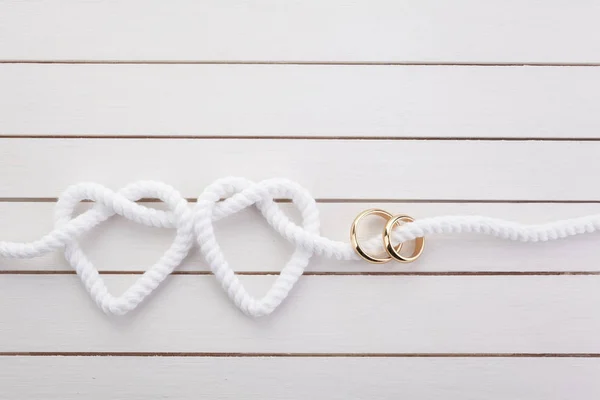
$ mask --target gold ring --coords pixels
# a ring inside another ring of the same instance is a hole
[[[405,215],[396,215],[388,220],[385,227],[384,236],[383,235],[385,249],[390,256],[399,262],[408,263],[412,262],[419,258],[422,253],[424,248],[425,238],[421,237],[415,239],[415,248],[412,255],[409,257],[402,256],[399,252],[399,247],[395,248],[391,242],[391,235],[395,226],[399,221],[410,222],[415,222],[412,217]]]
[[[369,209],[360,213],[355,219],[351,227],[350,235],[351,243],[354,249],[358,255],[367,261],[371,263],[379,264],[386,263],[392,260],[392,256],[391,255],[385,258],[380,258],[372,256],[366,253],[360,246],[357,239],[356,233],[358,226],[359,221],[363,218],[369,215],[373,214],[388,220],[392,219],[392,214],[380,209]],[[402,244],[397,247],[397,251],[400,251]]]

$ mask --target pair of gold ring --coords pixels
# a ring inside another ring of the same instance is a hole
[[[411,256],[404,256],[400,254],[403,243],[394,246],[391,241],[391,236],[394,228],[402,222],[414,222],[413,218],[407,215],[393,215],[381,209],[368,209],[359,214],[355,219],[351,227],[350,236],[352,246],[359,256],[369,262],[378,264],[387,263],[393,259],[399,262],[406,263],[412,262],[419,258],[424,248],[425,239],[422,237],[415,239],[415,247]],[[360,220],[369,215],[375,215],[384,218],[387,222],[382,236],[385,249],[388,255],[387,257],[376,257],[369,254],[363,250],[358,242],[357,235],[357,231]]]

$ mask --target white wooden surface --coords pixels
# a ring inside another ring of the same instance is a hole
[[[233,398],[242,393],[246,399],[304,399],[327,394],[329,399],[368,398],[386,399],[416,393],[423,399],[439,399],[439,386],[444,387],[444,392],[458,398],[471,400],[490,399],[495,400],[514,399],[545,400],[551,398],[569,398],[575,394],[597,392],[600,386],[594,372],[599,369],[597,359],[568,358],[564,359],[514,358],[350,358],[283,358],[157,357],[31,357],[27,358],[3,357],[0,361],[0,368],[7,372],[6,382],[13,385],[15,394],[21,398],[64,399],[55,390],[57,382],[69,382],[61,391],[66,398],[109,398],[116,392],[128,399],[137,400],[156,398],[198,399],[200,392],[211,398]],[[35,385],[25,384],[18,378],[23,374],[33,374],[37,377]],[[364,380],[348,379],[348,376],[366,376]],[[6,393],[0,393],[1,399],[13,399]]]
[[[276,176],[301,182],[318,199],[355,201],[373,199],[399,200],[414,199],[419,200],[592,201],[600,197],[600,187],[586,184],[600,174],[600,164],[595,160],[600,148],[600,141],[555,141],[361,140],[229,139],[78,139],[0,138],[0,155],[6,175],[0,188],[0,197],[53,198],[75,181],[95,181],[117,188],[137,179],[163,180],[180,190],[185,197],[196,198],[205,186],[217,179],[232,175],[240,175],[254,180]]]
[[[0,51],[4,60],[196,61],[411,62],[452,63],[600,63],[600,44],[597,33],[600,6],[595,0],[582,0],[574,4],[568,0],[530,1],[526,4],[518,0],[483,2],[476,0],[461,0],[450,3],[444,0],[398,1],[391,0],[359,1],[330,0],[325,2],[318,0],[282,2],[275,0],[211,0],[207,1],[181,0],[169,1],[168,5],[159,0],[103,1],[64,0],[59,7],[49,1],[26,2],[17,0],[4,0],[0,21],[3,31]]]
[[[280,175],[300,182],[318,199],[324,234],[344,241],[356,213],[375,206],[420,217],[451,214],[481,214],[533,223],[600,212],[599,166],[600,4],[596,1],[376,1],[153,1],[0,1],[0,6],[0,239],[31,241],[51,229],[53,205],[63,188],[80,181],[96,181],[116,189],[135,179],[157,179],[173,185],[192,201],[212,180],[233,174],[259,180]],[[596,308],[600,301],[599,234],[544,244],[506,243],[490,237],[465,235],[430,238],[423,258],[415,264],[375,266],[314,258],[292,295],[274,315],[256,321],[242,315],[228,300],[196,252],[138,310],[122,318],[104,316],[94,305],[59,253],[32,260],[0,260],[0,399],[55,398],[380,399],[597,399],[600,395],[600,318]],[[167,248],[174,232],[144,228],[115,217],[81,239],[84,247],[116,294],[124,289]],[[217,224],[217,234],[226,254],[252,293],[263,293],[292,250],[252,209]]]
[[[11,384],[12,393],[0,392],[0,398],[13,400],[13,394],[21,398],[40,398],[61,400],[65,398],[109,398],[117,393],[128,399],[139,400],[154,398],[198,399],[200,393],[209,398],[238,398],[241,392],[245,399],[304,399],[312,397],[345,400],[350,398],[381,399],[396,398],[417,393],[420,399],[439,399],[441,386],[447,398],[500,400],[511,399],[544,400],[597,392],[600,387],[597,377],[599,360],[589,358],[420,358],[386,357],[379,358],[353,357],[334,358],[312,357],[295,358],[283,357],[100,357],[1,357],[0,369],[6,372],[3,384]],[[21,376],[32,374],[37,378],[35,384],[24,383]],[[69,383],[62,387],[59,396],[56,386],[58,382]]]
[[[123,65],[69,64],[0,64],[0,107],[3,111],[0,128],[3,135],[120,136],[188,136],[363,137],[524,138],[598,138],[600,134],[600,117],[597,111],[600,100],[600,69],[592,67],[546,67],[358,65],[173,65],[127,64]]]
[[[20,352],[102,352],[263,353],[436,354],[441,353],[552,354],[556,353],[577,354],[600,353],[600,343],[594,333],[600,323],[596,305],[600,301],[599,276],[306,276],[297,286],[286,303],[272,317],[256,320],[246,317],[231,304],[212,276],[173,276],[149,299],[147,305],[122,318],[104,316],[88,298],[77,277],[72,275],[11,275],[4,276],[0,284],[3,301],[0,305],[0,353],[16,349]],[[242,276],[242,281],[253,295],[265,293],[275,276]],[[122,293],[139,275],[106,275],[107,286],[115,293]],[[36,296],[23,296],[22,287],[27,287]]]

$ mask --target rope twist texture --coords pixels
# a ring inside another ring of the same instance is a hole
[[[55,209],[55,228],[40,239],[29,243],[0,242],[0,256],[6,258],[32,258],[63,248],[66,259],[77,273],[92,298],[103,311],[110,314],[123,315],[137,307],[185,258],[194,244],[198,244],[213,273],[231,300],[247,315],[256,317],[270,314],[281,304],[304,271],[312,254],[340,260],[360,260],[349,243],[335,241],[319,235],[319,214],[315,201],[308,191],[296,183],[285,179],[271,179],[255,183],[243,178],[225,178],[214,182],[205,189],[193,207],[171,186],[156,181],[141,181],[133,183],[116,192],[96,183],[81,183],[70,187],[60,196]],[[176,235],[170,247],[125,293],[117,297],[110,294],[101,275],[82,250],[77,241],[80,236],[116,214],[146,226],[176,229]],[[215,236],[213,223],[253,205],[257,207],[272,228],[297,247],[268,292],[259,300],[248,293],[228,263]],[[393,238],[397,243],[432,234],[479,233],[506,239],[532,242],[553,240],[584,233],[591,233],[600,229],[600,215],[583,217],[536,225],[529,225],[481,216],[447,216],[423,219],[403,225],[394,231]],[[273,198],[290,198],[301,214],[301,226],[290,220],[275,202]],[[158,198],[168,206],[167,211],[157,210],[135,202],[143,198]],[[374,252],[383,251],[381,237],[373,237],[362,246]],[[82,200],[90,200],[96,203],[92,209],[74,217],[76,207]]]

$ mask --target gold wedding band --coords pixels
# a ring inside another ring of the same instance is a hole
[[[419,237],[415,239],[415,247],[412,255],[408,257],[401,255],[400,252],[395,249],[391,241],[391,237],[394,228],[400,221],[409,222],[415,222],[412,217],[405,215],[396,215],[386,223],[383,239],[385,248],[388,254],[398,262],[409,263],[414,261],[419,258],[423,251],[425,242],[425,237]]]
[[[398,215],[394,216],[386,211],[379,209],[369,209],[362,212],[356,217],[351,226],[350,235],[351,243],[356,253],[362,258],[371,263],[380,264],[387,263],[393,259],[399,262],[406,263],[412,262],[419,258],[422,253],[424,248],[425,238],[421,237],[415,239],[415,247],[412,255],[407,257],[400,254],[403,243],[394,246],[391,241],[391,236],[396,225],[400,226],[399,221],[408,222],[414,222],[413,218],[407,215]],[[357,231],[360,220],[369,215],[375,215],[383,218],[387,221],[382,235],[384,247],[389,257],[376,257],[369,254],[364,251],[358,242],[357,235]]]
[[[392,260],[391,254],[384,258],[380,258],[370,255],[363,250],[358,242],[357,235],[357,231],[358,225],[360,220],[365,217],[371,215],[375,215],[383,218],[387,221],[393,217],[392,214],[380,209],[369,209],[360,213],[355,219],[352,224],[350,233],[351,243],[354,249],[358,255],[367,261],[371,263],[380,264],[386,263]],[[402,245],[401,243],[398,247],[398,252]]]

